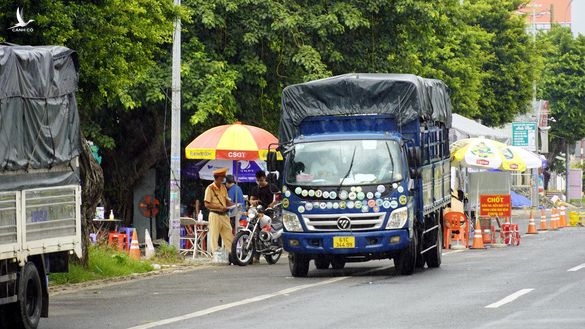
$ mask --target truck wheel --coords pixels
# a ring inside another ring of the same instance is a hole
[[[408,247],[401,251],[397,258],[395,256],[394,261],[395,267],[397,272],[402,275],[410,275],[414,272],[416,264],[418,246],[417,239],[417,234],[416,231],[413,235],[413,238]]]
[[[335,256],[332,260],[331,262],[333,270],[334,269],[339,270],[344,268],[346,263],[345,259],[344,258],[339,256]]]
[[[330,265],[330,261],[327,257],[323,256],[317,256],[314,261],[317,269],[322,270],[328,269]]]
[[[292,253],[289,253],[289,266],[292,277],[306,277],[308,273],[310,258],[305,255]]]
[[[423,269],[425,264],[426,254],[421,254],[421,253],[423,250],[424,243],[419,243],[417,244],[416,261],[416,268]],[[416,240],[419,241],[424,241],[424,238],[420,238]]]
[[[18,281],[18,299],[17,303],[10,305],[13,309],[12,320],[16,328],[34,329],[37,328],[40,320],[42,304],[42,289],[40,277],[36,267],[32,262],[27,262],[21,271]]]
[[[436,236],[431,240],[433,240],[431,244],[436,244],[436,247],[425,254],[426,265],[430,268],[436,268],[440,267],[442,259],[442,232],[440,224],[436,232]]]

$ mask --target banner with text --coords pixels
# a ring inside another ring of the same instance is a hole
[[[511,217],[511,198],[509,194],[496,194],[494,195],[480,195],[480,216],[485,217]]]

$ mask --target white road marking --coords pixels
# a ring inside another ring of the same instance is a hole
[[[466,250],[451,250],[453,251],[443,252],[442,254],[443,256],[446,255],[457,253],[465,251]]]
[[[265,300],[268,299],[280,296],[288,296],[292,293],[302,290],[315,287],[329,284],[344,280],[353,277],[351,276],[345,276],[341,277],[337,277],[315,283],[302,285],[281,290],[274,293],[257,296],[239,301],[213,307],[187,314],[179,316],[132,327],[128,329],[147,329],[171,324],[177,322],[199,317],[207,315],[228,309]],[[392,266],[371,269],[363,272],[356,273],[356,275],[363,275],[378,271],[382,271],[391,268]]]
[[[567,271],[572,272],[578,271],[579,270],[585,268],[585,263],[584,263],[580,265],[579,265],[567,270]]]
[[[131,329],[147,329],[171,324],[177,322],[199,317],[207,315],[228,309],[265,300],[268,299],[279,296],[285,296],[294,292],[302,290],[332,283],[347,279],[350,277],[347,276],[343,277],[338,277],[316,283],[301,285],[281,290],[274,293],[257,296],[239,301],[213,307],[180,316],[175,317],[128,328]]]
[[[497,308],[501,306],[511,302],[524,295],[534,290],[535,289],[529,288],[531,289],[522,289],[508,296],[507,296],[499,301],[486,306],[484,307],[487,308]]]

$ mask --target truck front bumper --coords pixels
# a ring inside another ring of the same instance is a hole
[[[408,229],[401,229],[397,230],[391,230],[360,232],[325,232],[303,233],[283,232],[284,249],[289,252],[305,254],[334,254],[351,255],[383,253],[399,250],[406,248],[410,242]],[[335,237],[343,237],[346,236],[355,236],[355,248],[334,248],[333,241]]]

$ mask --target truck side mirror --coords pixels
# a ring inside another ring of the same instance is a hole
[[[267,167],[268,171],[276,171],[277,169],[277,153],[274,151],[269,151],[267,154]]]
[[[421,171],[419,167],[421,162],[421,148],[418,146],[407,147],[407,155],[409,170],[411,178],[416,178],[420,177],[421,173]]]

